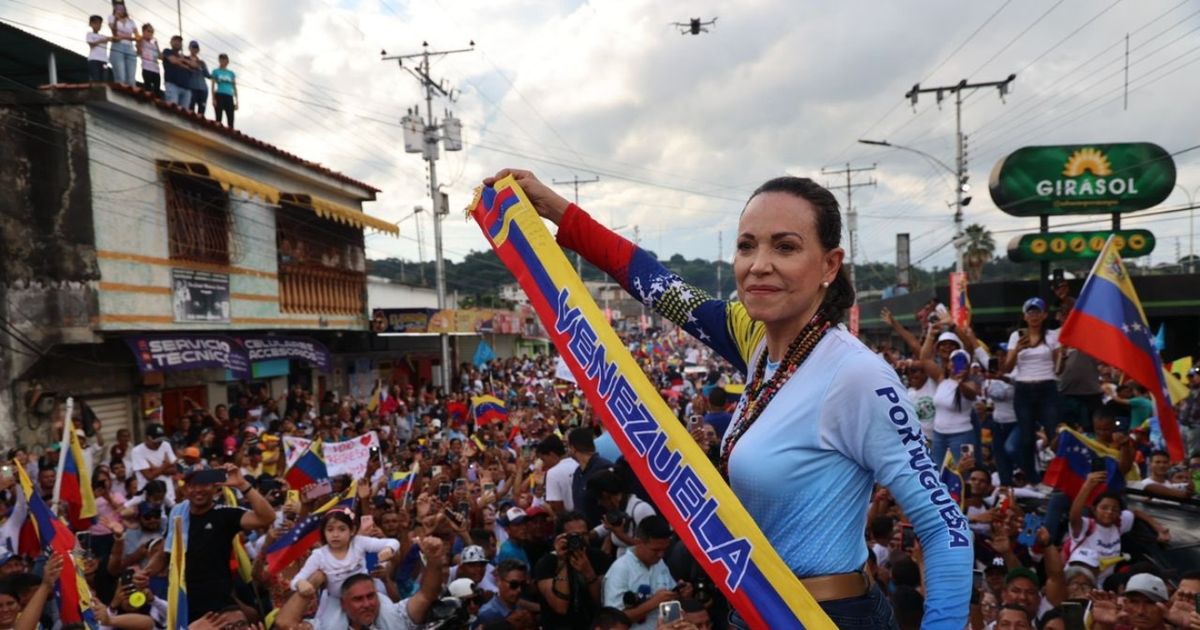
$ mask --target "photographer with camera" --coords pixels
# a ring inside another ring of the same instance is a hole
[[[636,543],[633,532],[645,518],[656,514],[654,507],[634,494],[613,470],[599,472],[588,483],[588,495],[594,498],[602,510],[601,524],[593,530],[602,541],[604,551],[611,556],[620,557]]]
[[[558,534],[555,538],[553,552],[542,557],[534,568],[533,578],[543,599],[541,619],[542,627],[551,630],[563,629],[587,630],[589,621],[601,606],[601,578],[609,564],[607,557],[600,551],[588,545],[588,528],[585,514],[578,511],[570,511],[563,514],[558,520]]]
[[[635,622],[631,630],[652,630],[656,625],[656,613],[659,603],[692,597],[692,586],[685,582],[677,582],[671,574],[663,559],[671,541],[671,528],[663,517],[655,515],[644,519],[637,528],[637,542],[630,552],[617,559],[609,569],[604,579],[603,604],[619,608]]]

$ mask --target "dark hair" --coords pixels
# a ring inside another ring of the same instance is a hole
[[[586,482],[586,494],[593,499],[598,499],[602,493],[624,495],[627,491],[623,486],[620,480],[612,470],[603,470],[596,473]]]
[[[779,192],[786,193],[810,203],[813,207],[817,234],[822,248],[827,251],[839,247],[842,230],[842,220],[837,199],[830,191],[810,179],[791,176],[784,176],[769,180],[758,187],[752,194],[750,200],[762,193]],[[846,310],[855,303],[855,293],[847,268],[843,265],[833,281],[827,289],[819,310],[831,323],[838,323],[844,318]]]
[[[1046,628],[1048,626],[1049,622],[1058,619],[1063,619],[1063,609],[1059,606],[1046,611],[1042,616],[1036,625],[1037,628],[1042,629]]]
[[[1120,490],[1114,491],[1110,490],[1103,493],[1097,497],[1092,505],[1097,507],[1103,499],[1111,499],[1117,502],[1120,510],[1125,510],[1125,502]]]
[[[895,527],[895,522],[893,518],[889,516],[879,516],[874,518],[870,521],[869,528],[872,538],[876,539],[887,536],[891,536]]]
[[[507,579],[507,575],[514,571],[520,571],[526,573],[530,572],[528,568],[522,561],[512,558],[501,561],[494,571],[494,577],[501,579]]]
[[[591,623],[592,630],[614,630],[622,626],[627,627],[631,626],[632,622],[626,614],[621,610],[611,607],[605,607],[598,610]]]
[[[896,618],[901,630],[915,630],[920,629],[924,611],[924,598],[919,591],[910,586],[897,586],[891,596],[891,601]]]
[[[350,590],[356,584],[363,581],[369,581],[373,582],[373,578],[369,575],[364,573],[357,573],[344,580],[342,584],[342,592],[343,594]]]
[[[1014,604],[1004,604],[999,607],[1000,612],[1008,610],[1009,611],[1016,611],[1021,613],[1025,617],[1026,621],[1032,621],[1029,614],[1028,610],[1022,606]]]
[[[587,517],[583,512],[576,510],[572,510],[564,513],[558,517],[556,528],[557,533],[564,533],[566,524],[576,521],[582,521],[587,522]]]
[[[89,25],[90,23],[99,22],[103,22],[103,18],[99,15],[91,15],[89,18]]]
[[[330,521],[336,520],[345,524],[351,529],[352,533],[356,530],[356,526],[353,517],[341,509],[328,512],[323,519],[320,530],[320,540],[322,544],[328,544],[325,535],[325,530]]]
[[[684,613],[696,613],[706,611],[706,606],[698,600],[691,598],[686,598],[681,600],[681,608]]]
[[[568,442],[574,449],[584,453],[595,453],[594,437],[590,428],[586,427],[578,427],[568,432]]]
[[[672,536],[672,531],[666,519],[656,514],[647,516],[637,525],[637,539],[643,541],[668,539]]]
[[[709,404],[721,410],[727,404],[727,395],[725,390],[719,386],[717,387],[713,387],[709,394],[707,399]]]
[[[921,574],[919,565],[909,557],[905,557],[892,563],[891,571],[892,573],[892,580],[897,587],[904,586],[915,588],[920,586],[921,578]]]
[[[565,455],[566,451],[561,439],[558,436],[551,434],[540,441],[536,446],[536,453],[540,455],[549,454],[554,454],[560,456]]]
[[[1168,452],[1163,450],[1153,450],[1150,455],[1150,459],[1159,456],[1166,457],[1170,461],[1170,456]]]
[[[226,53],[220,53],[218,56],[218,60],[224,59],[226,60],[230,59]],[[328,395],[332,392],[327,392],[327,401],[331,401],[333,399]]]

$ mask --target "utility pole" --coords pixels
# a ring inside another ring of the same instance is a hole
[[[834,170],[827,170],[823,168],[821,172],[824,175],[845,175],[846,183],[839,185],[826,185],[829,190],[844,189],[846,193],[846,208],[850,261],[849,267],[851,283],[854,287],[857,300],[856,269],[857,217],[857,212],[852,203],[852,192],[854,188],[869,186],[875,186],[876,182],[873,178],[867,182],[852,183],[853,173],[875,170],[876,166],[853,168],[847,163],[844,169]]]
[[[581,184],[596,183],[600,181],[598,176],[585,180],[580,180],[577,175],[573,175],[573,179],[569,181],[565,181],[551,180],[554,185],[572,184],[574,191],[574,202],[577,207],[579,203],[579,187]],[[580,254],[576,253],[576,258],[577,274],[582,278],[582,259]]]
[[[954,244],[956,252],[956,272],[962,272],[964,252],[966,241],[963,237],[963,208],[970,203],[970,197],[964,198],[964,193],[969,192],[966,151],[966,137],[962,130],[962,105],[964,92],[982,88],[996,88],[1002,101],[1009,92],[1011,84],[1016,78],[1016,74],[1010,74],[1006,79],[999,81],[971,83],[965,78],[955,85],[923,88],[917,83],[905,94],[915,109],[920,93],[935,93],[939,109],[946,93],[954,93],[956,112],[956,165],[955,174],[957,178],[954,222],[955,226]]]
[[[421,153],[428,166],[431,198],[433,211],[435,262],[435,276],[438,310],[446,309],[446,284],[442,242],[442,219],[449,212],[447,195],[440,192],[437,181],[436,165],[439,141],[443,143],[447,151],[462,151],[461,124],[447,109],[440,124],[434,117],[432,110],[432,101],[435,93],[453,102],[455,95],[453,90],[445,87],[445,81],[435,81],[429,74],[431,57],[440,58],[453,54],[474,51],[473,39],[469,48],[430,52],[428,42],[423,42],[422,52],[387,57],[386,51],[381,52],[381,61],[397,61],[399,66],[420,82],[425,93],[426,109],[426,119],[421,121],[419,106],[411,109],[401,120],[404,133],[404,144],[406,153]],[[441,385],[443,392],[449,393],[453,373],[451,368],[448,336],[444,333],[439,335]],[[405,65],[404,60],[418,59],[416,66]]]
[[[178,34],[183,38],[182,17],[181,0],[177,0],[177,16]],[[188,40],[184,39],[185,43]]]

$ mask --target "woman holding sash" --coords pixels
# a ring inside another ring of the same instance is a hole
[[[973,560],[968,523],[940,481],[939,468],[930,460],[914,410],[895,372],[838,323],[854,300],[854,290],[842,265],[841,216],[833,194],[808,179],[782,177],[766,182],[753,193],[740,215],[734,269],[739,301],[724,302],[686,283],[649,254],[603,226],[525,171],[503,170],[485,185],[512,174],[540,215],[558,225],[557,240],[612,276],[631,294],[715,350],[747,375],[747,388],[721,445],[720,469],[743,505],[785,562],[839,627],[898,628],[887,599],[864,571],[868,551],[864,541],[867,507],[876,481],[889,489],[913,524],[924,554],[926,595],[924,627],[960,630],[967,622]],[[735,628],[747,627],[736,613],[730,620]]]

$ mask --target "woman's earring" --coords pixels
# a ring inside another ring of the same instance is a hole
[[[828,281],[824,281],[821,283],[821,287],[825,289],[828,289],[829,285],[829,282]]]

